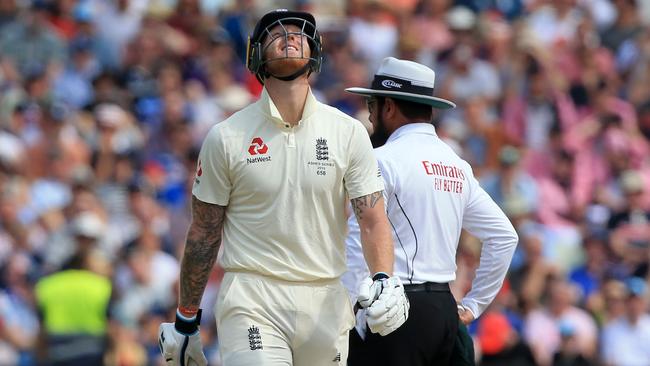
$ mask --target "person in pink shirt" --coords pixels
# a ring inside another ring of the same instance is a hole
[[[540,197],[539,201],[538,216],[541,223],[551,227],[560,227],[564,226],[573,227],[577,225],[578,210],[579,208],[574,199],[573,181],[575,174],[575,155],[567,150],[561,150],[554,153],[552,158],[553,162],[551,175],[538,180],[538,185]]]

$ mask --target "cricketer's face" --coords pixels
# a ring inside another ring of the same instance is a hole
[[[291,24],[282,24],[280,23],[269,30],[269,32],[263,43],[263,50],[265,66],[270,74],[281,77],[290,75],[297,71],[308,63],[311,51],[307,36],[301,30],[298,26]]]

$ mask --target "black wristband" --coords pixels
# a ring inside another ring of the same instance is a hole
[[[191,320],[187,320],[183,318],[177,313],[175,323],[175,328],[178,332],[182,334],[189,335],[194,334],[198,329],[201,319],[202,309],[198,309],[196,316]]]
[[[378,272],[372,277],[373,281],[376,281],[384,279],[388,279],[389,277],[386,273],[382,272]]]

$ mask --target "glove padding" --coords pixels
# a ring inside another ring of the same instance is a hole
[[[410,308],[410,304],[405,294],[403,285],[399,277],[391,277],[382,280],[381,293],[368,309],[367,322],[370,329],[373,333],[378,333],[382,336],[389,334],[405,323],[408,318],[408,313]]]
[[[194,326],[194,333],[187,334],[178,330],[178,324],[172,323],[162,323],[159,328],[159,345],[161,353],[167,366],[207,366],[207,360],[203,352],[198,326],[199,320],[195,319],[190,323],[190,327]],[[185,323],[184,326],[188,327],[188,322],[179,319],[178,313],[176,323]],[[184,329],[183,324],[180,329]]]
[[[371,306],[374,301],[378,299],[382,291],[383,283],[382,281],[388,279],[388,275],[382,272],[379,272],[373,276],[373,278],[368,277],[363,280],[360,285],[359,288],[357,300],[360,306],[365,309]]]

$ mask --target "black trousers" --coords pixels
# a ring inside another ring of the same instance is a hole
[[[458,330],[458,315],[456,302],[446,284],[432,284],[436,286],[426,286],[421,285],[405,286],[410,303],[409,319],[398,329],[385,337],[372,333],[366,328],[366,340],[362,340],[355,329],[351,330],[348,366],[442,366],[449,365]]]

